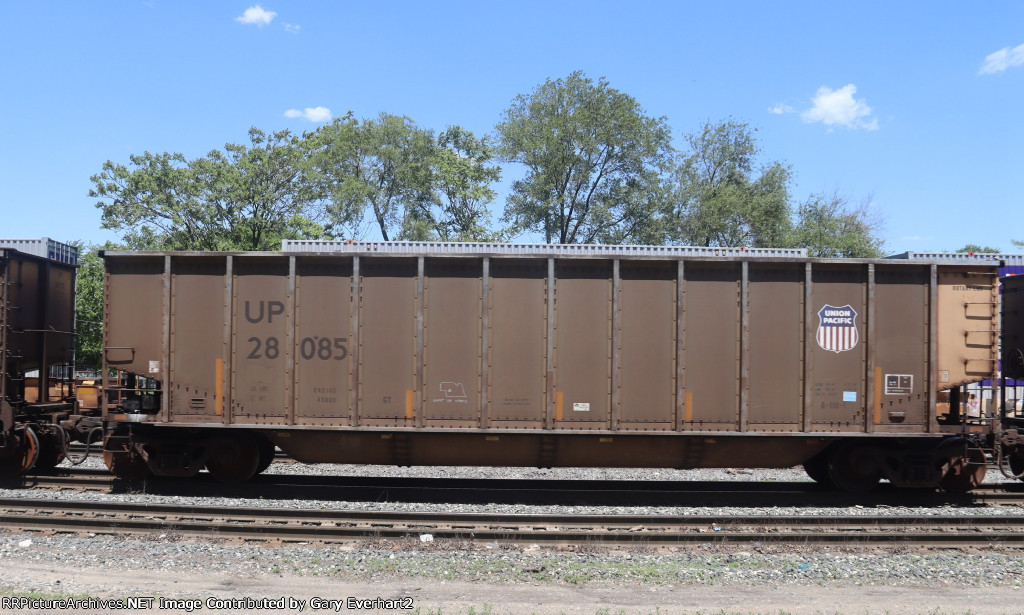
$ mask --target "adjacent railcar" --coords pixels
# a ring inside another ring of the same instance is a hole
[[[909,251],[885,257],[889,259],[903,259],[935,262],[949,264],[964,264],[979,263],[987,261],[1000,261],[999,276],[1011,276],[1024,274],[1024,254],[977,253],[973,252],[929,252]]]
[[[35,467],[53,467],[63,459],[63,432],[57,422],[69,417],[74,411],[73,377],[74,351],[75,278],[77,251],[74,247],[45,239],[0,240],[0,399],[0,476],[19,474]]]
[[[1002,328],[1002,376],[1024,382],[1024,275],[1018,274],[1002,278],[1001,316]]]
[[[205,468],[221,480],[244,480],[269,465],[274,444],[299,461],[417,465],[668,467],[787,467],[804,464],[812,478],[850,490],[868,489],[883,477],[899,485],[970,489],[984,474],[973,437],[959,419],[939,421],[936,410],[940,391],[994,377],[998,340],[997,261],[945,264],[924,261],[808,259],[802,251],[604,246],[296,242],[280,253],[106,252],[104,374],[122,372],[120,387],[105,381],[104,416],[110,427],[103,456],[119,476],[190,476]]]

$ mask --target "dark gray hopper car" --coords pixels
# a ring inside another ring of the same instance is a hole
[[[20,474],[34,467],[52,467],[63,459],[62,439],[66,436],[57,423],[70,417],[74,413],[73,381],[76,250],[72,247],[48,240],[0,240],[0,390],[0,476]]]
[[[866,490],[883,478],[900,485],[968,490],[984,475],[974,447],[985,434],[971,434],[957,413],[939,416],[940,392],[994,377],[998,342],[997,262],[951,265],[920,261],[808,259],[802,251],[584,246],[296,242],[280,253],[202,253],[106,252],[105,365],[127,376],[117,384],[108,379],[103,411],[112,428],[104,449],[108,466],[119,475],[192,476],[204,468],[222,480],[243,480],[269,465],[274,444],[301,462],[418,465],[645,467],[806,467],[811,477],[850,490]]]
[[[1003,376],[1024,382],[1024,273],[1002,278],[1002,363]]]

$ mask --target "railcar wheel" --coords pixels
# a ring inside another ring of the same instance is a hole
[[[115,477],[125,480],[136,480],[144,478],[148,476],[150,472],[149,467],[141,457],[134,453],[130,452],[122,452],[104,451],[103,456],[104,462],[108,469]]]
[[[213,438],[208,443],[210,450],[206,463],[206,468],[214,479],[223,482],[239,482],[247,480],[255,474],[260,461],[260,452],[255,439],[246,434],[220,436]]]
[[[849,443],[836,448],[829,457],[829,476],[836,487],[845,491],[858,493],[869,491],[877,485],[881,478],[881,474],[877,460],[870,449],[864,446],[853,443]]]
[[[103,460],[108,469],[115,477],[125,480],[136,480],[144,478],[149,475],[150,470],[144,459],[135,451],[130,449],[126,446],[122,446],[120,450],[107,450],[109,439],[117,436],[108,436],[104,443]]]
[[[13,454],[0,459],[0,477],[8,477],[22,474],[33,468],[38,460],[39,452],[39,438],[30,427],[15,430],[16,447]]]
[[[814,481],[826,487],[835,487],[830,475],[828,466],[829,458],[828,451],[823,451],[804,462],[803,467],[808,476]]]
[[[257,444],[259,451],[259,460],[254,474],[261,474],[270,466],[274,459],[276,454],[276,447],[270,440],[263,436],[257,436]]]
[[[1024,459],[1014,455],[1009,456],[1009,464],[1012,475],[1019,476],[1019,480],[1024,480]]]
[[[52,470],[64,460],[65,456],[64,451],[69,441],[67,434],[63,431],[59,431],[55,433],[45,434],[39,438],[39,452],[35,467],[40,470]]]
[[[965,493],[980,485],[984,480],[987,470],[987,463],[984,453],[978,449],[970,449],[965,457],[961,456],[952,459],[949,468],[939,483],[943,490],[953,493]]]

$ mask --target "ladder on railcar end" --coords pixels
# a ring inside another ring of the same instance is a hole
[[[987,345],[991,356],[982,358],[963,358],[965,373],[979,373],[987,377],[991,384],[988,389],[980,384],[978,389],[979,417],[962,421],[966,432],[967,424],[987,426],[989,433],[994,433],[998,411],[991,407],[995,405],[997,388],[999,344],[999,303],[997,294],[997,301],[963,301],[964,317],[968,319],[983,319],[989,323],[989,327],[984,329],[964,329],[964,346],[970,345],[969,339],[972,334],[988,336],[988,343],[979,345]],[[967,271],[964,275],[988,278],[990,284],[998,288],[998,271]],[[986,390],[990,390],[990,412],[986,415],[984,408]],[[970,314],[971,306],[988,306],[987,310],[982,310],[980,314]],[[969,369],[970,363],[981,363],[985,365],[975,370]]]

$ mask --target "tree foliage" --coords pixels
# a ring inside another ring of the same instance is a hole
[[[790,190],[792,172],[789,166],[777,161],[759,163],[760,150],[755,128],[731,119],[717,123],[705,122],[700,131],[686,136],[688,149],[681,158],[677,169],[675,195],[677,205],[674,214],[670,240],[675,243],[703,246],[795,247],[806,248],[812,257],[877,257],[882,255],[882,242],[878,235],[882,221],[871,211],[868,201],[854,208],[839,194],[816,194],[794,208]]]
[[[877,258],[883,256],[883,242],[878,236],[882,221],[870,210],[869,200],[852,207],[846,199],[837,193],[829,195],[819,194],[813,195],[799,207],[796,224],[788,243],[794,247],[806,247],[809,256],[824,258]]]
[[[319,196],[305,179],[307,155],[302,140],[286,131],[269,134],[254,128],[249,131],[250,145],[226,144],[223,152],[215,149],[204,157],[189,160],[179,153],[130,155],[131,167],[106,161],[101,172],[90,179],[95,185],[88,195],[99,199],[97,205],[102,211],[102,227],[119,231],[129,246],[138,249],[215,250],[277,250],[282,238],[317,237],[324,235],[324,229],[310,213]]]
[[[500,233],[491,230],[491,218],[488,206],[497,195],[490,185],[500,179],[500,167],[493,165],[496,153],[487,138],[478,138],[470,131],[458,126],[450,126],[438,136],[436,149],[432,158],[432,166],[437,197],[437,213],[429,217],[438,238],[444,241],[500,241]]]
[[[498,167],[490,164],[496,154],[486,141],[455,125],[436,137],[406,117],[383,114],[373,120],[359,121],[349,114],[317,130],[297,137],[286,130],[269,134],[254,128],[249,131],[250,145],[229,144],[193,161],[178,153],[132,155],[128,166],[107,161],[101,172],[91,178],[94,186],[90,193],[102,211],[103,227],[117,230],[134,249],[223,250],[276,250],[282,239],[349,237],[360,239],[374,226],[384,239],[454,239],[469,241],[494,238],[487,206],[496,195],[489,185],[501,177]]]
[[[102,361],[103,284],[104,276],[104,266],[98,251],[124,249],[120,245],[109,242],[105,244],[84,246],[79,243],[79,259],[76,274],[76,313],[75,317],[76,339],[76,365],[78,369],[100,371]]]
[[[783,245],[791,230],[791,212],[789,186],[791,171],[789,167],[779,162],[768,163],[755,170],[759,149],[754,129],[744,123],[728,120],[717,124],[705,123],[700,131],[686,136],[688,150],[679,165],[677,172],[675,231],[672,238],[675,243],[703,246],[730,246],[775,247]]]
[[[172,152],[132,154],[127,165],[107,161],[91,181],[104,228],[117,230],[131,249],[276,250],[283,238],[363,238],[371,233],[387,240],[499,241],[526,233],[540,233],[548,243],[670,243],[709,246],[806,247],[814,256],[874,256],[881,253],[880,222],[867,205],[851,207],[842,196],[818,194],[797,205],[791,197],[792,169],[779,161],[763,162],[755,128],[738,121],[707,122],[684,138],[685,150],[676,156],[666,118],[647,116],[634,97],[576,71],[564,79],[550,80],[513,99],[491,137],[479,137],[457,125],[436,134],[407,117],[384,113],[362,121],[350,113],[304,135],[250,129],[248,144],[228,144],[194,160]],[[512,183],[499,228],[492,220],[490,208],[502,170],[497,161],[522,166],[522,178]]]
[[[314,166],[328,202],[326,210],[333,227],[352,237],[361,238],[369,224],[375,224],[384,241],[405,237],[406,217],[432,198],[430,159],[434,148],[434,138],[430,131],[418,127],[410,118],[383,113],[378,118],[361,122],[349,114],[323,127],[310,136],[315,153]]]
[[[983,246],[976,244],[970,244],[970,243],[955,251],[958,253],[978,253],[982,254],[986,253],[991,254],[995,254],[1002,253],[1000,249],[987,246]]]
[[[503,219],[512,225],[513,232],[539,232],[548,243],[591,243],[601,241],[625,242],[656,237],[667,203],[663,200],[662,179],[670,153],[670,130],[665,119],[647,116],[634,98],[611,87],[604,78],[594,82],[578,71],[561,80],[548,80],[528,95],[517,95],[496,128],[500,140],[499,151],[503,161],[524,165],[527,176],[513,183]]]

